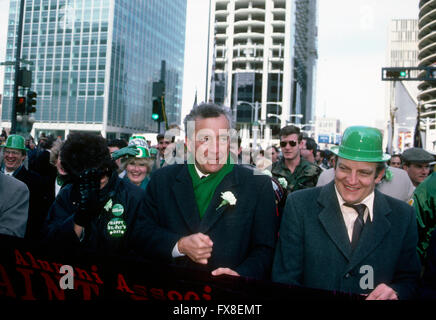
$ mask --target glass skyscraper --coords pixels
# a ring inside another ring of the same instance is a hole
[[[165,60],[166,106],[168,122],[180,123],[184,58],[186,14],[186,0],[27,0],[25,5],[22,47],[22,58],[32,62],[32,89],[38,93],[37,111],[35,115],[34,134],[43,131],[64,137],[70,131],[98,131],[109,138],[127,136],[135,132],[156,132],[157,124],[151,119],[152,105],[152,83],[161,79],[161,64]],[[6,61],[15,60],[15,46],[19,14],[19,0],[10,0],[10,7],[7,40]],[[13,93],[14,67],[9,65],[5,69],[4,94],[2,117],[3,122],[10,121],[10,110]]]

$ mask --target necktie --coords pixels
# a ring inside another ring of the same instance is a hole
[[[356,204],[358,205],[344,203],[344,205],[352,208],[358,213],[358,217],[356,219],[354,223],[352,237],[351,242],[351,246],[353,250],[356,246],[361,233],[363,229],[365,223],[364,220],[364,213],[366,209],[366,205],[364,204]]]

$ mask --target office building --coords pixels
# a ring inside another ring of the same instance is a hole
[[[32,89],[38,93],[33,133],[37,136],[41,132],[52,133],[63,138],[71,131],[97,131],[109,138],[126,137],[135,132],[157,132],[157,123],[152,120],[152,83],[161,79],[161,64],[165,61],[164,79],[166,84],[165,105],[169,123],[180,122],[184,57],[186,13],[186,0],[164,0],[154,1],[132,0],[34,0],[25,2],[22,47],[22,58],[33,63],[28,66],[32,72]],[[14,61],[20,0],[10,0],[6,60]],[[6,66],[5,71],[4,92],[2,117],[3,125],[9,121],[13,92],[14,66]]]
[[[212,0],[210,26],[210,35],[208,73],[208,84],[209,100],[231,107],[238,129],[242,130],[241,137],[253,136],[253,127],[259,130],[259,138],[265,141],[277,136],[279,129],[288,123],[308,123],[314,119],[314,94],[317,53],[317,0]]]

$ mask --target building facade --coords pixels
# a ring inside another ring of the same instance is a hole
[[[436,67],[436,0],[419,0],[419,18],[418,22],[419,32],[419,40],[418,44],[419,52],[419,67]],[[418,100],[420,101],[421,111],[421,117],[424,123],[426,131],[426,147],[430,150],[435,150],[436,134],[436,81],[421,81],[418,86],[419,90]],[[432,77],[436,76],[434,73]]]
[[[169,122],[180,123],[184,59],[186,12],[186,0],[161,0],[157,1],[129,0],[34,0],[25,2],[22,48],[22,59],[30,61],[32,65],[28,66],[32,72],[32,90],[37,92],[37,111],[32,132],[37,136],[40,131],[64,137],[71,131],[98,131],[108,138],[126,137],[135,132],[155,132],[158,126],[152,119],[152,83],[161,79],[161,67],[164,60],[165,106]],[[20,0],[10,0],[6,60],[13,61],[15,57]],[[13,91],[14,66],[7,66],[5,70],[2,118],[4,127],[10,125],[10,114]]]
[[[212,0],[210,26],[210,35],[208,73],[208,84],[209,100],[228,106],[232,109],[237,128],[242,130],[242,138],[254,136],[254,131],[260,130],[258,137],[262,140],[268,140],[277,136],[279,129],[288,123],[307,123],[314,119],[314,101],[315,75],[317,55],[317,0]]]

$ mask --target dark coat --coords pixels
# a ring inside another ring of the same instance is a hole
[[[427,249],[426,254],[425,266],[423,276],[421,280],[420,287],[420,298],[427,299],[436,299],[436,230],[435,228],[431,234],[429,246]]]
[[[274,260],[272,277],[273,281],[316,288],[354,293],[370,293],[371,289],[361,289],[360,282],[363,276],[367,274],[361,267],[370,266],[374,272],[374,288],[382,282],[397,291],[399,299],[409,299],[413,294],[420,271],[420,265],[416,251],[417,239],[417,229],[414,211],[408,204],[385,195],[375,190],[373,213],[373,221],[366,223],[354,253],[352,250],[334,187],[334,181],[325,186],[296,192],[288,197],[281,223],[280,234]]]
[[[27,169],[23,166],[22,166],[13,173],[14,177],[26,184],[29,190],[29,211],[25,238],[31,240],[36,240],[40,238],[43,225],[48,213],[48,211],[54,199],[49,195],[49,187],[45,179],[35,172]]]
[[[234,270],[244,276],[256,278],[266,278],[270,276],[271,267],[276,237],[275,236],[276,212],[274,196],[270,178],[264,175],[255,175],[254,171],[235,164],[233,169],[222,181],[215,191],[209,206],[201,220],[194,194],[192,181],[186,164],[166,166],[153,173],[146,190],[146,211],[148,222],[143,230],[147,242],[146,249],[150,258],[152,258],[210,271],[220,267],[226,267]],[[213,242],[212,255],[206,266],[195,263],[187,257],[173,259],[171,253],[179,238],[200,232],[208,235]],[[230,190],[238,200],[235,206],[224,206],[217,210],[222,200],[221,193]]]
[[[144,211],[144,191],[133,184],[116,177],[110,187],[110,199],[112,199],[112,205],[121,204],[125,210],[121,216],[127,225],[126,233],[120,238],[110,237],[107,227],[110,220],[116,218],[111,212],[104,209],[92,219],[89,227],[84,229],[84,238],[81,242],[74,231],[74,216],[77,211],[77,204],[78,194],[74,184],[69,184],[61,189],[54,203],[50,209],[49,214],[45,223],[45,237],[43,243],[45,245],[53,245],[74,250],[77,252],[83,251],[89,253],[93,252],[105,255],[119,254],[126,255],[133,254],[140,255],[135,249],[141,250],[141,228],[144,223],[143,219]]]

